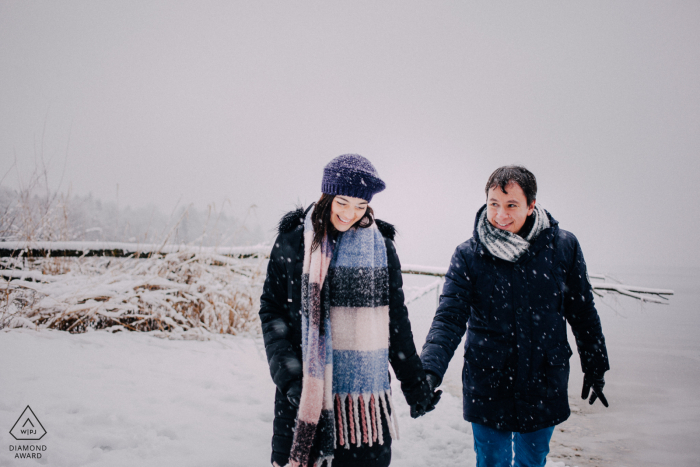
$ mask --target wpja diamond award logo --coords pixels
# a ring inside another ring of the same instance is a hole
[[[10,434],[18,441],[38,441],[46,434],[46,430],[32,410],[30,406],[27,406],[18,419],[10,431]],[[41,459],[43,454],[46,450],[46,445],[33,444],[18,444],[9,446],[10,452],[15,452],[15,458]]]

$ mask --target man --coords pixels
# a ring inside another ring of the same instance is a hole
[[[515,466],[544,466],[554,426],[566,420],[570,414],[567,392],[571,351],[567,338],[566,323],[570,324],[575,337],[584,377],[582,397],[586,399],[591,389],[590,405],[598,398],[607,408],[608,404],[603,392],[604,374],[609,368],[605,342],[580,246],[574,235],[559,228],[556,220],[536,203],[537,186],[535,176],[523,166],[507,166],[496,169],[486,184],[487,203],[477,213],[472,238],[458,246],[451,260],[439,305],[422,351],[421,359],[432,390],[440,383],[457,346],[466,330],[463,378],[463,415],[472,425],[478,467],[510,467],[515,452]]]

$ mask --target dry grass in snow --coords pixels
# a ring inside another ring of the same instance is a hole
[[[1,258],[0,263],[0,287],[3,291],[0,306],[0,329],[18,327],[49,328],[78,333],[91,329],[149,331],[162,337],[204,339],[211,333],[239,334],[260,332],[258,312],[266,259],[237,259],[211,254],[202,255],[183,252],[145,259],[92,257],[88,258]]]

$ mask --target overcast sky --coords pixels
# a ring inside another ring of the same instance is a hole
[[[231,212],[241,217],[255,204],[258,222],[271,237],[276,220],[297,202],[308,203],[319,197],[323,165],[339,154],[356,152],[372,160],[388,187],[371,202],[378,217],[398,225],[401,262],[446,266],[455,246],[471,237],[475,213],[485,200],[483,188],[490,173],[501,164],[522,163],[536,174],[539,186],[538,202],[579,238],[591,270],[601,272],[613,265],[697,265],[700,260],[697,184],[700,167],[700,1],[565,1],[533,2],[405,1],[207,1],[0,1],[0,170],[4,186],[15,187],[31,170],[40,154],[49,164],[50,182],[57,187],[66,161],[61,188],[134,207],[153,204],[168,212],[179,204],[231,203]]]

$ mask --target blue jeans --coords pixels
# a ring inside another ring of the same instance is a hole
[[[549,443],[553,433],[554,426],[529,433],[522,433],[498,430],[474,423],[472,423],[474,446],[477,458],[477,467],[536,467],[545,467],[546,457],[549,451]],[[515,454],[515,462],[513,465],[513,450]]]

